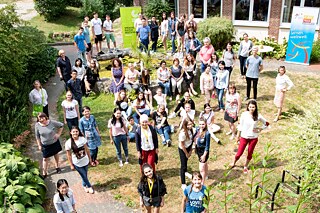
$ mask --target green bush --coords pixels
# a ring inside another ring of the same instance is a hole
[[[292,126],[290,130],[290,135],[293,137],[290,141],[290,148],[288,151],[288,153],[291,158],[290,164],[293,171],[297,174],[302,176],[306,173],[311,175],[312,182],[312,186],[310,186],[309,199],[316,202],[310,202],[316,204],[320,204],[320,170],[319,166],[320,158],[320,122],[319,124],[320,116],[320,101],[316,101],[314,104],[315,107],[307,109],[303,109],[304,114],[295,116],[293,122],[291,122]],[[303,177],[304,180],[308,177]]]
[[[30,160],[29,158],[23,156],[21,152],[17,151],[12,144],[4,143],[0,143],[0,175],[1,173],[0,182],[0,212],[35,212],[40,213],[45,212],[41,205],[45,199],[46,187],[44,181],[40,178],[39,173],[38,165]]]
[[[147,2],[149,3],[144,6],[143,11],[144,15],[146,15],[148,19],[151,19],[152,16],[155,16],[157,20],[161,21],[162,19],[162,14],[163,12],[167,13],[167,17],[171,11],[174,11],[174,7],[166,1],[158,0],[150,0]],[[155,12],[156,11],[158,12]]]
[[[43,33],[35,28],[27,26],[21,24],[19,19],[12,6],[7,6],[7,7],[0,9],[0,47],[4,54],[0,54],[0,72],[4,78],[0,78],[0,141],[10,141],[16,136],[28,128],[29,117],[28,108],[29,104],[28,98],[28,94],[32,88],[33,81],[37,79],[42,82],[50,77],[56,71],[54,66],[57,53],[56,50],[46,45],[46,39]]]
[[[316,63],[320,62],[320,40],[317,40],[317,41],[313,43],[312,51],[311,55],[310,62],[315,63]]]
[[[66,2],[67,6],[76,7],[82,7],[82,0],[66,0]]]
[[[97,12],[100,18],[103,17],[104,17],[104,13],[105,13],[103,4],[102,0],[83,0],[82,2],[82,6],[83,5],[80,12],[82,16],[87,16],[91,17],[93,16],[93,12]]]
[[[217,17],[211,17],[213,18],[208,18],[200,22],[198,26],[197,36],[201,42],[205,37],[209,37],[211,40],[212,45],[214,46],[215,50],[220,50],[224,49],[227,43],[231,41],[234,37],[234,34],[235,30],[231,20],[225,18]]]
[[[35,8],[38,13],[42,16],[44,16],[45,20],[50,21],[58,17],[65,12],[67,4],[67,1],[63,0],[34,0],[35,4]]]

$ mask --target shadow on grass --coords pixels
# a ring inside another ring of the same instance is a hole
[[[227,169],[219,169],[209,170],[208,173],[209,178],[212,179],[217,180],[211,185],[215,185],[220,182],[233,181],[231,180],[237,179],[243,174],[243,170],[238,169],[235,167],[236,168],[232,169],[227,177],[224,177],[224,173],[227,172]]]
[[[265,77],[274,78],[275,79],[278,73],[279,72],[272,70],[274,71],[264,71],[261,73],[260,74],[261,77]]]
[[[287,164],[288,162],[287,160],[283,161],[279,160],[281,159],[276,158],[272,158],[268,160],[267,161],[267,166],[265,168],[267,168],[271,169],[274,168],[282,166]],[[255,168],[263,168],[265,167],[263,167],[262,162],[261,160],[260,162],[259,162],[255,164],[254,165]]]
[[[99,192],[104,192],[109,190],[116,189],[120,186],[129,184],[133,181],[129,178],[123,177],[119,178],[117,178],[107,181],[103,183],[96,183],[95,186],[95,190]]]
[[[115,163],[116,161],[118,164],[118,160],[116,156],[116,151],[114,148],[114,151],[113,156],[112,156],[105,158],[99,158],[99,164],[102,165],[110,165]],[[129,153],[129,163],[132,164],[138,164],[138,160],[137,156]],[[123,150],[122,151],[122,156],[123,162],[125,162]]]
[[[257,101],[269,101],[274,99],[274,95],[263,95],[259,97],[257,97]]]
[[[302,110],[300,109],[298,109],[294,106],[292,107],[287,111],[282,113],[282,116],[290,118],[290,117],[294,117],[296,115],[304,116],[305,114],[306,113]]]
[[[157,171],[157,174],[160,174],[163,179],[174,177],[179,176],[180,174],[180,168],[170,168],[166,169],[162,169]]]
[[[62,14],[59,18],[47,22],[49,23],[66,26],[67,27],[73,27],[79,25],[80,27],[80,24],[79,19],[81,18],[80,11],[80,10],[76,8],[68,7],[65,12],[66,13]]]

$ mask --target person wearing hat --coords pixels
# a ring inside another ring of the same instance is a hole
[[[154,128],[148,122],[148,117],[145,113],[140,116],[140,125],[137,129],[136,133],[135,134],[136,146],[138,155],[139,163],[141,166],[145,163],[147,163],[151,165],[153,169],[154,173],[155,171],[155,164],[158,152],[159,152],[158,147],[158,139],[157,134]]]

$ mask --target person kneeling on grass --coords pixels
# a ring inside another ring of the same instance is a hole
[[[157,132],[160,136],[162,140],[162,144],[165,146],[166,145],[171,146],[170,134],[171,130],[170,126],[169,126],[167,118],[167,114],[165,110],[165,106],[163,105],[158,105],[158,109],[152,114],[152,118],[154,121],[154,126]]]
[[[135,123],[133,117],[129,116],[128,119],[128,121],[126,125],[128,130],[129,142],[135,142],[135,133],[138,127],[138,124]]]
[[[142,167],[143,174],[138,185],[138,192],[140,196],[140,204],[141,208],[145,207],[148,213],[152,213],[152,207],[154,207],[154,213],[158,213],[160,212],[160,208],[164,206],[164,195],[167,194],[166,186],[161,176],[156,175],[152,168],[149,164],[145,163]]]
[[[108,125],[110,137],[111,144],[114,144],[116,148],[117,157],[119,161],[119,166],[122,167],[123,165],[121,151],[121,144],[124,150],[126,159],[125,164],[129,164],[128,151],[128,143],[129,139],[128,132],[127,128],[125,124],[125,121],[121,115],[121,110],[118,108],[114,108],[112,118],[109,120]]]

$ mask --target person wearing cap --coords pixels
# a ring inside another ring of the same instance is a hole
[[[148,115],[144,114],[140,116],[140,125],[137,129],[136,134],[135,132],[136,147],[140,166],[141,166],[146,163],[150,164],[152,166],[154,173],[155,171],[155,166],[156,158],[158,154],[159,150],[158,149],[158,139],[157,134],[154,128],[148,122]]]

